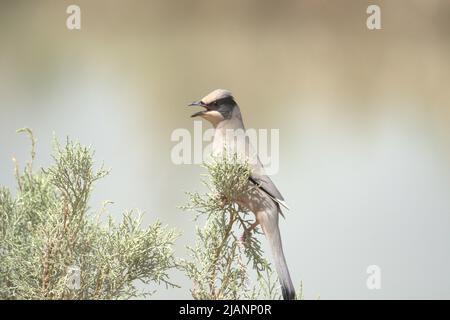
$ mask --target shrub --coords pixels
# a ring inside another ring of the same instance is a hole
[[[63,147],[55,139],[54,163],[51,167],[34,171],[33,162],[35,155],[35,141],[30,129],[19,130],[28,134],[32,142],[31,159],[22,171],[16,162],[15,169],[18,189],[15,193],[4,187],[0,187],[0,299],[123,299],[146,296],[152,292],[138,290],[135,284],[154,282],[174,286],[169,281],[167,271],[177,265],[172,248],[178,233],[158,222],[146,228],[141,227],[141,215],[131,211],[123,214],[123,220],[119,223],[115,223],[110,215],[105,213],[107,202],[98,212],[94,212],[87,206],[94,183],[109,173],[104,168],[94,169],[93,154],[92,150],[68,139]],[[107,215],[106,223],[101,223],[101,214]]]

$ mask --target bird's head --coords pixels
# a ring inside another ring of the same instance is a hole
[[[189,104],[189,106],[199,106],[205,109],[194,114],[190,117],[201,117],[210,122],[215,126],[222,121],[227,119],[231,119],[233,115],[233,112],[237,105],[230,91],[222,89],[218,89],[213,91],[204,97],[200,100]]]

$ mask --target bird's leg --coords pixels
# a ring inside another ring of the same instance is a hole
[[[222,208],[229,204],[230,201],[229,200],[225,195],[220,195],[218,196],[218,200],[220,204],[220,205]]]
[[[240,236],[240,240],[243,244],[244,243],[246,239],[250,234],[259,224],[258,220],[257,222],[256,220],[254,223],[250,225],[250,227],[245,229],[241,237]]]

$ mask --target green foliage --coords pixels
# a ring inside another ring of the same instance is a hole
[[[253,222],[253,216],[235,202],[238,196],[247,193],[254,192],[255,187],[249,184],[250,169],[249,165],[238,160],[236,156],[228,157],[217,158],[211,163],[206,165],[208,172],[207,178],[203,181],[209,190],[207,194],[189,193],[190,203],[182,209],[194,211],[197,219],[203,216],[206,221],[204,227],[196,229],[197,237],[195,247],[188,247],[191,259],[182,262],[187,275],[193,282],[193,288],[191,292],[194,299],[280,299],[280,294],[277,279],[264,255],[258,235],[260,232],[257,227],[253,232],[247,232]]]
[[[35,141],[30,129],[22,129],[30,136],[32,143],[31,159],[22,172],[16,162],[16,176],[18,187],[16,194],[5,188],[0,188],[0,299],[124,299],[151,294],[147,291],[141,292],[135,287],[139,281],[145,283],[154,282],[174,286],[169,282],[167,271],[176,265],[173,253],[173,244],[178,235],[175,231],[164,226],[157,222],[144,229],[141,225],[141,216],[130,212],[124,213],[121,223],[115,223],[110,215],[106,224],[100,223],[100,215],[106,211],[106,203],[98,213],[91,212],[88,203],[94,183],[109,173],[103,167],[96,171],[94,167],[92,150],[68,139],[64,147],[55,142],[54,164],[49,168],[34,172],[32,167],[35,154]]]

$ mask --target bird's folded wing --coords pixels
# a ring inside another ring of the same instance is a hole
[[[276,202],[282,206],[289,210],[289,208],[285,202],[283,197],[270,178],[266,175],[261,175],[254,173],[253,172],[249,178],[251,182],[257,185],[259,189],[260,189],[267,194]]]

